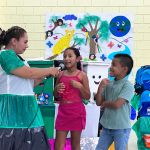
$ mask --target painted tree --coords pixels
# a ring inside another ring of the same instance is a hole
[[[46,35],[45,39],[47,39],[47,38],[52,36],[53,35],[53,31],[59,26],[64,27],[65,25],[63,19],[58,17],[59,16],[53,16],[49,19],[49,23],[53,23],[53,27],[49,30],[46,31]]]
[[[85,43],[85,39],[83,38],[77,37],[79,36],[74,36],[73,39],[73,43],[71,47],[74,47],[79,46]]]
[[[53,16],[49,19],[49,23],[50,23],[54,26],[51,26],[51,29],[46,32],[46,38],[54,36],[52,35],[57,33],[53,33],[53,31],[59,26],[65,30],[67,30],[69,24],[64,19],[67,15],[63,17]],[[77,34],[74,34],[70,40],[69,48],[70,47],[77,47],[83,44],[85,44],[85,38],[82,38],[80,37],[83,36],[85,37],[85,35],[80,33],[75,33]],[[63,37],[67,35],[69,36],[70,34],[69,35],[69,31],[68,29],[68,34],[64,35],[61,33],[56,32],[58,33],[56,34],[61,34],[62,36],[54,46],[53,49],[54,49],[56,45],[58,45],[59,42],[62,41]],[[61,53],[55,54],[52,56],[51,56],[48,58],[46,59],[54,59],[60,54],[62,54],[65,49],[62,49]],[[71,16],[73,17],[71,18],[69,22],[72,22],[70,21],[74,19],[71,19],[76,17],[75,16]],[[67,41],[62,42],[65,44],[66,42]],[[63,44],[60,45],[63,47]],[[66,37],[65,39],[67,40]],[[71,30],[70,31],[71,33]],[[60,48],[59,49],[60,51]]]
[[[87,37],[86,42],[88,38],[89,40],[90,54],[88,55],[95,55],[96,53],[96,49],[99,49],[100,45],[98,45],[98,40],[100,40],[102,42],[108,39],[109,35],[109,25],[107,21],[105,21],[101,20],[101,18],[97,16],[93,15],[86,15],[82,18],[80,18],[76,26],[77,29],[80,29],[87,34]]]

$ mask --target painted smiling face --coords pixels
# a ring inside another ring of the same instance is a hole
[[[101,77],[101,75],[93,75],[92,77],[95,84],[98,85],[99,85]]]
[[[131,27],[131,24],[129,20],[124,16],[117,16],[113,18],[110,22],[109,28],[111,33],[115,36],[117,37],[121,37],[126,35],[129,31]]]

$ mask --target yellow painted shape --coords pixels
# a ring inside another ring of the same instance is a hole
[[[70,47],[70,43],[75,31],[73,30],[66,30],[65,32],[67,33],[61,38],[59,40],[55,45],[56,46],[54,46],[52,51],[54,55],[58,54],[58,55],[62,52],[63,52],[64,49],[68,47]]]

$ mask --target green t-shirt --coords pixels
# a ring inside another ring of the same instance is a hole
[[[26,65],[16,54],[13,50],[4,50],[0,51],[0,128],[32,128],[42,126],[44,125],[41,113],[33,93],[33,80],[31,79],[25,79],[11,74],[11,70],[12,71],[25,65]]]
[[[123,79],[116,81],[115,80],[110,82],[110,83],[104,90],[102,94],[104,100],[109,101],[114,101],[118,99],[118,98],[122,98],[126,100],[126,102],[121,108],[115,109],[109,108],[105,108],[104,113],[101,118],[100,122],[104,128],[111,129],[122,129],[131,128],[130,121],[130,111],[131,107],[130,105],[130,101],[132,98],[134,94],[134,87],[129,81],[124,78]]]
[[[8,74],[10,74],[11,71],[21,67],[25,65],[19,58],[13,50],[3,50],[1,51],[0,52],[0,64],[4,71]]]

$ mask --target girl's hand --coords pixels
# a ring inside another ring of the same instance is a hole
[[[58,83],[56,87],[55,87],[57,92],[59,93],[63,93],[63,92],[65,89],[65,85],[63,83],[59,83],[59,85]]]
[[[70,83],[74,88],[78,88],[78,89],[82,87],[82,84],[80,82],[73,80],[72,79]]]

